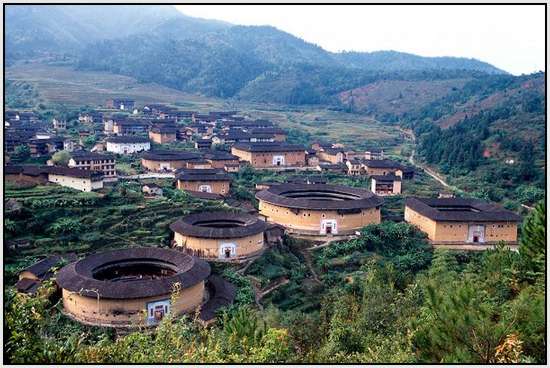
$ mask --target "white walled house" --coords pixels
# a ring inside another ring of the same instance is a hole
[[[58,167],[54,166],[52,167],[48,167],[48,181],[63,186],[68,187],[85,192],[89,192],[103,188],[103,176],[101,172],[83,170],[72,168]]]
[[[149,139],[144,137],[134,136],[117,136],[106,139],[106,151],[124,155],[129,154],[133,154],[138,152],[149,151],[151,147]]]

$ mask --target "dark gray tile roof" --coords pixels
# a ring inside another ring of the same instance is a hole
[[[156,161],[185,161],[200,158],[200,154],[195,152],[183,151],[155,150],[157,151],[149,151],[143,154],[143,158],[147,160]]]
[[[239,143],[234,145],[235,148],[238,149],[250,152],[282,152],[297,151],[301,151],[305,152],[305,148],[301,145],[281,143],[277,142],[268,142],[264,143]]]
[[[512,222],[517,222],[521,221],[521,217],[511,211],[505,209],[495,204],[482,201],[477,199],[457,198],[425,198],[411,197],[406,200],[406,206],[418,213],[435,221],[440,221],[495,222],[503,221]]]
[[[266,229],[266,223],[258,218],[254,216],[245,213],[227,212],[204,212],[186,216],[170,225],[170,230],[184,235],[196,237],[221,239],[228,238],[239,238],[261,233]],[[233,227],[219,227],[218,224],[228,224]]]
[[[220,169],[179,169],[176,174],[176,179],[184,181],[230,181],[232,180],[231,176],[224,171]]]
[[[149,139],[145,137],[135,136],[115,136],[106,139],[106,142],[115,143],[145,143],[149,142]]]
[[[402,165],[398,162],[391,160],[386,159],[383,159],[379,160],[364,160],[364,162],[367,167],[374,168],[381,168],[398,169],[402,168]]]
[[[363,209],[380,206],[384,200],[367,190],[338,185],[320,184],[282,184],[273,186],[256,194],[256,198],[275,205],[297,209],[328,210]]]
[[[400,181],[402,180],[401,177],[394,175],[374,175],[370,177],[378,182],[387,182]]]
[[[236,295],[236,287],[231,283],[216,275],[211,275],[208,280],[207,285],[210,295],[209,299],[201,308],[199,318],[204,321],[208,321],[213,319],[220,308],[225,307],[233,303]]]
[[[210,274],[210,267],[207,262],[175,250],[149,247],[147,248],[136,248],[122,249],[93,254],[80,261],[72,263],[66,266],[57,273],[56,281],[61,288],[92,298],[98,297],[109,299],[133,299],[167,295],[171,293],[174,285],[178,283],[184,288],[189,288],[206,279]],[[104,265],[125,262],[140,262],[163,263],[177,272],[173,275],[157,279],[116,280],[118,281],[95,279],[94,274],[95,270]]]

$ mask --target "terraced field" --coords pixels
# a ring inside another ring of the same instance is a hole
[[[62,104],[78,108],[85,106],[98,106],[104,104],[107,98],[124,96],[135,99],[138,104],[161,102],[171,104],[180,108],[205,112],[213,110],[238,110],[252,119],[262,118],[271,119],[284,128],[298,130],[310,136],[312,140],[321,139],[339,142],[358,148],[365,148],[371,146],[379,146],[398,152],[402,142],[401,135],[395,126],[377,121],[364,115],[339,112],[317,107],[296,107],[271,104],[250,103],[237,100],[223,100],[191,94],[154,84],[143,84],[133,78],[104,72],[77,71],[65,66],[56,66],[40,64],[23,64],[6,68],[6,79],[21,82],[27,82],[37,91],[41,102],[47,104]]]

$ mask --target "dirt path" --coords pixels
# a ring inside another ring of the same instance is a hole
[[[306,262],[306,264],[313,278],[316,282],[320,284],[322,283],[319,278],[313,266],[311,255],[310,251],[306,250],[302,253],[304,256],[304,258]]]
[[[456,188],[447,183],[441,175],[434,171],[434,170],[419,163],[415,162],[414,158],[415,152],[415,148],[413,148],[410,155],[408,160],[412,165],[421,168],[425,172],[431,177],[442,185],[446,188],[456,189]],[[410,137],[415,147],[416,145],[416,138],[413,132],[409,130],[405,130],[401,128],[397,128],[402,132],[409,137]]]

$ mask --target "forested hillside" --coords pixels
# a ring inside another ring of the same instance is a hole
[[[30,59],[68,63],[79,69],[108,71],[133,77],[145,82],[155,82],[185,91],[220,97],[233,97],[254,101],[299,104],[337,103],[337,93],[381,80],[429,80],[454,78],[459,70],[462,77],[471,77],[480,74],[499,74],[504,72],[486,63],[472,59],[447,57],[433,58],[391,51],[366,53],[332,53],[273,27],[265,26],[241,26],[184,16],[172,7],[122,6],[7,6],[6,28],[7,60],[9,64]]]
[[[506,198],[516,198],[522,203],[531,204],[543,197],[546,181],[545,165],[546,135],[544,73],[517,77],[507,76],[490,76],[469,81],[461,88],[415,111],[404,115],[404,124],[412,128],[416,135],[419,145],[419,153],[428,163],[435,164],[445,173],[455,177],[463,187],[472,191],[483,191],[482,196],[494,201],[500,201]]]

